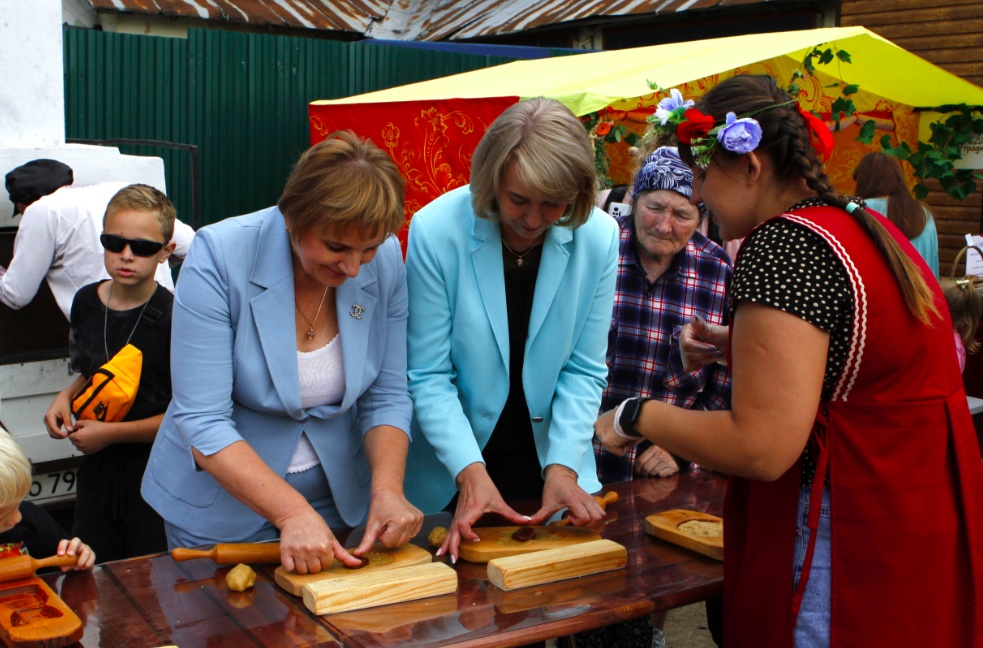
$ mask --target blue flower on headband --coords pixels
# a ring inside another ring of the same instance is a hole
[[[720,127],[716,134],[716,138],[726,150],[740,154],[748,153],[756,149],[762,138],[762,131],[758,122],[750,118],[737,118],[735,113],[727,112],[725,124]]]
[[[655,116],[659,121],[662,126],[665,126],[676,110],[683,109],[679,112],[680,116],[684,110],[696,104],[691,100],[683,101],[683,98],[679,90],[674,88],[670,90],[670,96],[663,99],[659,102],[655,112]]]

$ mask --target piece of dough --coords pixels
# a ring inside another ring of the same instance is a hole
[[[680,531],[693,537],[706,537],[711,538],[723,536],[723,526],[721,521],[692,519],[680,523],[677,527]]]
[[[433,528],[428,537],[428,542],[431,547],[437,548],[442,545],[448,533],[448,529],[438,526]]]
[[[250,588],[255,584],[256,578],[256,574],[252,568],[245,564],[240,563],[230,570],[226,576],[226,582],[229,589],[236,592],[242,592]]]

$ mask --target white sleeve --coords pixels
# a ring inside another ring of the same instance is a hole
[[[0,301],[13,309],[19,309],[29,304],[37,293],[54,259],[56,244],[56,239],[52,221],[48,217],[47,210],[29,208],[23,216],[14,243],[14,256],[6,271],[0,278]]]
[[[179,220],[175,219],[174,232],[171,241],[175,243],[176,247],[171,256],[175,257],[179,260],[183,260],[187,255],[194,237],[195,232],[192,227]]]

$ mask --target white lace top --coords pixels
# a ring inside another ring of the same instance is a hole
[[[303,408],[308,408],[321,405],[339,403],[343,398],[345,389],[344,368],[340,338],[338,334],[327,345],[310,352],[298,352],[298,363],[301,403]],[[288,473],[297,473],[311,469],[321,463],[305,433],[300,438],[288,468]]]

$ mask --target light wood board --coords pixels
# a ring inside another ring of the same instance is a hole
[[[304,586],[303,593],[304,604],[312,612],[320,615],[374,607],[452,593],[457,589],[457,574],[454,569],[443,563],[431,563],[354,575],[350,577],[313,581]]]
[[[680,509],[674,509],[646,517],[646,533],[717,560],[723,561],[723,536],[711,537],[704,537],[696,536],[679,529],[680,525],[691,520],[703,521],[720,524],[722,529],[723,520],[717,516],[695,511]]]
[[[627,562],[627,553],[624,546],[609,540],[598,540],[566,547],[494,559],[488,563],[488,577],[491,582],[503,590],[509,590],[543,584],[623,568]]]
[[[493,559],[570,546],[602,539],[598,532],[587,529],[567,526],[542,526],[528,527],[536,530],[536,538],[523,542],[512,540],[511,535],[521,527],[515,526],[507,527],[477,527],[472,529],[481,539],[477,542],[462,539],[459,548],[459,557],[473,563],[485,563]]]
[[[432,562],[432,556],[428,551],[410,543],[399,548],[389,548],[377,543],[368,554],[369,564],[359,569],[350,569],[344,566],[336,559],[329,568],[318,573],[302,575],[287,571],[282,565],[275,570],[275,582],[289,593],[298,596],[302,596],[304,586],[312,582],[340,578],[346,578],[365,573],[372,573]]]

